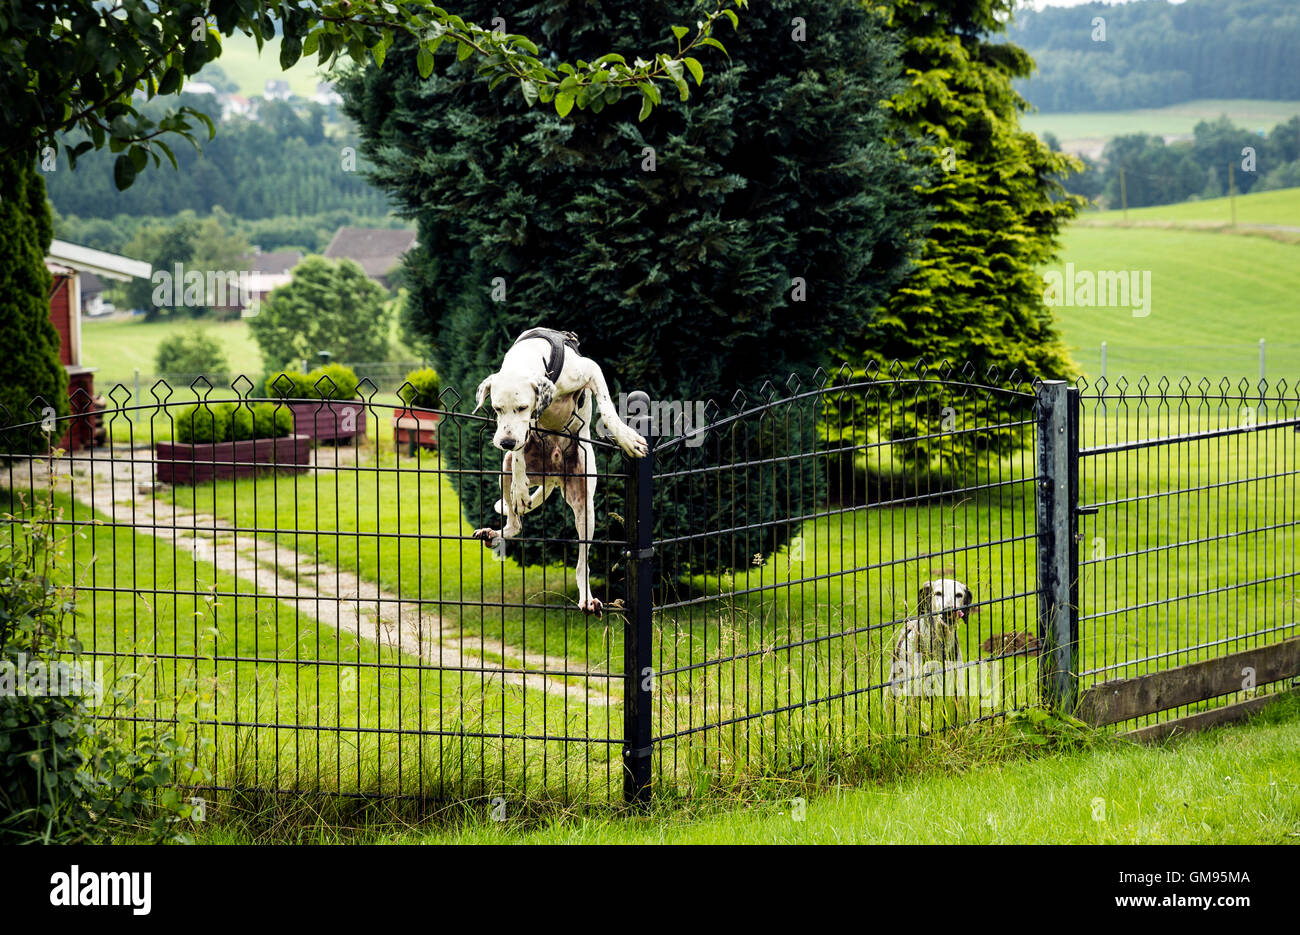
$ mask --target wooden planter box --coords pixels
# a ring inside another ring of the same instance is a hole
[[[160,442],[156,445],[157,464],[156,481],[170,484],[194,484],[210,480],[250,476],[269,467],[279,470],[306,471],[311,459],[311,438],[304,435],[291,435],[274,439],[267,438],[218,443],[191,444]]]
[[[289,402],[288,406],[293,415],[296,433],[318,441],[351,441],[355,437],[364,440],[366,433],[366,408],[361,400],[331,400],[312,402],[305,401]]]
[[[413,436],[416,444],[428,448],[438,448],[437,428],[441,418],[441,413],[409,409],[394,410],[393,425],[396,443],[399,447],[407,447],[411,444]]]

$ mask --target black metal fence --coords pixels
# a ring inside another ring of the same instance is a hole
[[[1297,394],[1278,387],[1031,384],[961,370],[838,373],[731,399],[728,412],[710,402],[628,399],[626,416],[653,440],[651,457],[632,461],[599,437],[590,477],[606,494],[590,541],[593,588],[607,610],[601,618],[579,612],[571,556],[579,538],[528,534],[489,550],[472,533],[494,517],[465,517],[458,492],[468,480],[499,482],[501,455],[487,443],[493,426],[447,390],[440,410],[407,411],[364,380],[358,401],[259,400],[245,381],[229,392],[231,424],[256,425],[255,411],[285,412],[295,431],[287,438],[178,443],[177,422],[195,416],[160,383],[145,402],[116,387],[102,419],[110,444],[50,455],[45,448],[92,417],[88,399],[73,399],[73,415],[56,421],[39,401],[30,414],[2,419],[0,497],[12,537],[33,519],[61,529],[65,543],[57,574],[76,590],[76,636],[109,683],[124,688],[131,724],[170,727],[201,751],[207,786],[350,795],[618,801],[827,761],[885,737],[916,736],[1046,703],[1072,706],[1107,686],[1286,641],[1297,635]],[[1294,675],[1265,667],[1257,681],[1157,713],[1099,719],[1134,727],[1285,687]],[[950,614],[939,606],[952,593],[967,595]],[[454,464],[433,447],[438,438],[459,454]],[[561,494],[540,509],[568,515]],[[200,384],[205,410],[221,404]]]

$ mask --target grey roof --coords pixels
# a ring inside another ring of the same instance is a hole
[[[416,242],[416,233],[408,230],[347,227],[341,227],[335,234],[323,255],[331,259],[347,258],[359,263],[369,278],[382,279],[397,266],[401,258]]]
[[[303,254],[299,251],[273,251],[254,254],[244,260],[250,271],[271,274],[278,274],[290,272],[303,258]]]

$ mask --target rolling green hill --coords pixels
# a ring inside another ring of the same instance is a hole
[[[1300,302],[1300,245],[1214,232],[1075,225],[1067,234],[1062,259],[1078,271],[1150,271],[1152,299],[1149,316],[1136,318],[1128,307],[1063,307],[1056,309],[1063,334],[1088,378],[1099,375],[1100,343],[1108,342],[1108,378],[1123,374],[1131,380],[1142,374],[1217,378],[1258,378],[1259,339],[1267,340],[1266,372],[1270,380],[1284,376],[1292,386],[1300,379],[1300,329],[1296,328]],[[1212,201],[1174,207],[1213,206]],[[1277,192],[1256,196],[1262,199],[1285,194]]]
[[[1300,113],[1300,101],[1277,101],[1242,99],[1203,99],[1189,101],[1161,108],[1063,113],[1033,113],[1023,116],[1021,122],[1025,128],[1040,135],[1050,131],[1063,142],[1085,139],[1101,140],[1120,135],[1143,133],[1162,135],[1190,135],[1197,123],[1226,115],[1236,124],[1251,130],[1268,130]]]
[[[1242,225],[1271,225],[1300,228],[1300,187],[1263,192],[1257,192],[1237,197],[1237,224]],[[1226,225],[1231,221],[1231,199],[1224,197],[1128,210],[1128,220],[1132,223],[1158,223],[1165,222],[1195,226]],[[1084,226],[1123,224],[1123,215],[1120,210],[1087,213],[1080,218],[1079,223]]]

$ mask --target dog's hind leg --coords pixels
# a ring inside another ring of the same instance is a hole
[[[573,512],[579,544],[575,576],[578,587],[579,608],[584,612],[601,616],[603,607],[601,601],[593,596],[590,589],[589,546],[595,527],[594,496],[596,485],[594,450],[590,444],[584,441],[579,444],[575,468],[564,479],[564,496]]]

